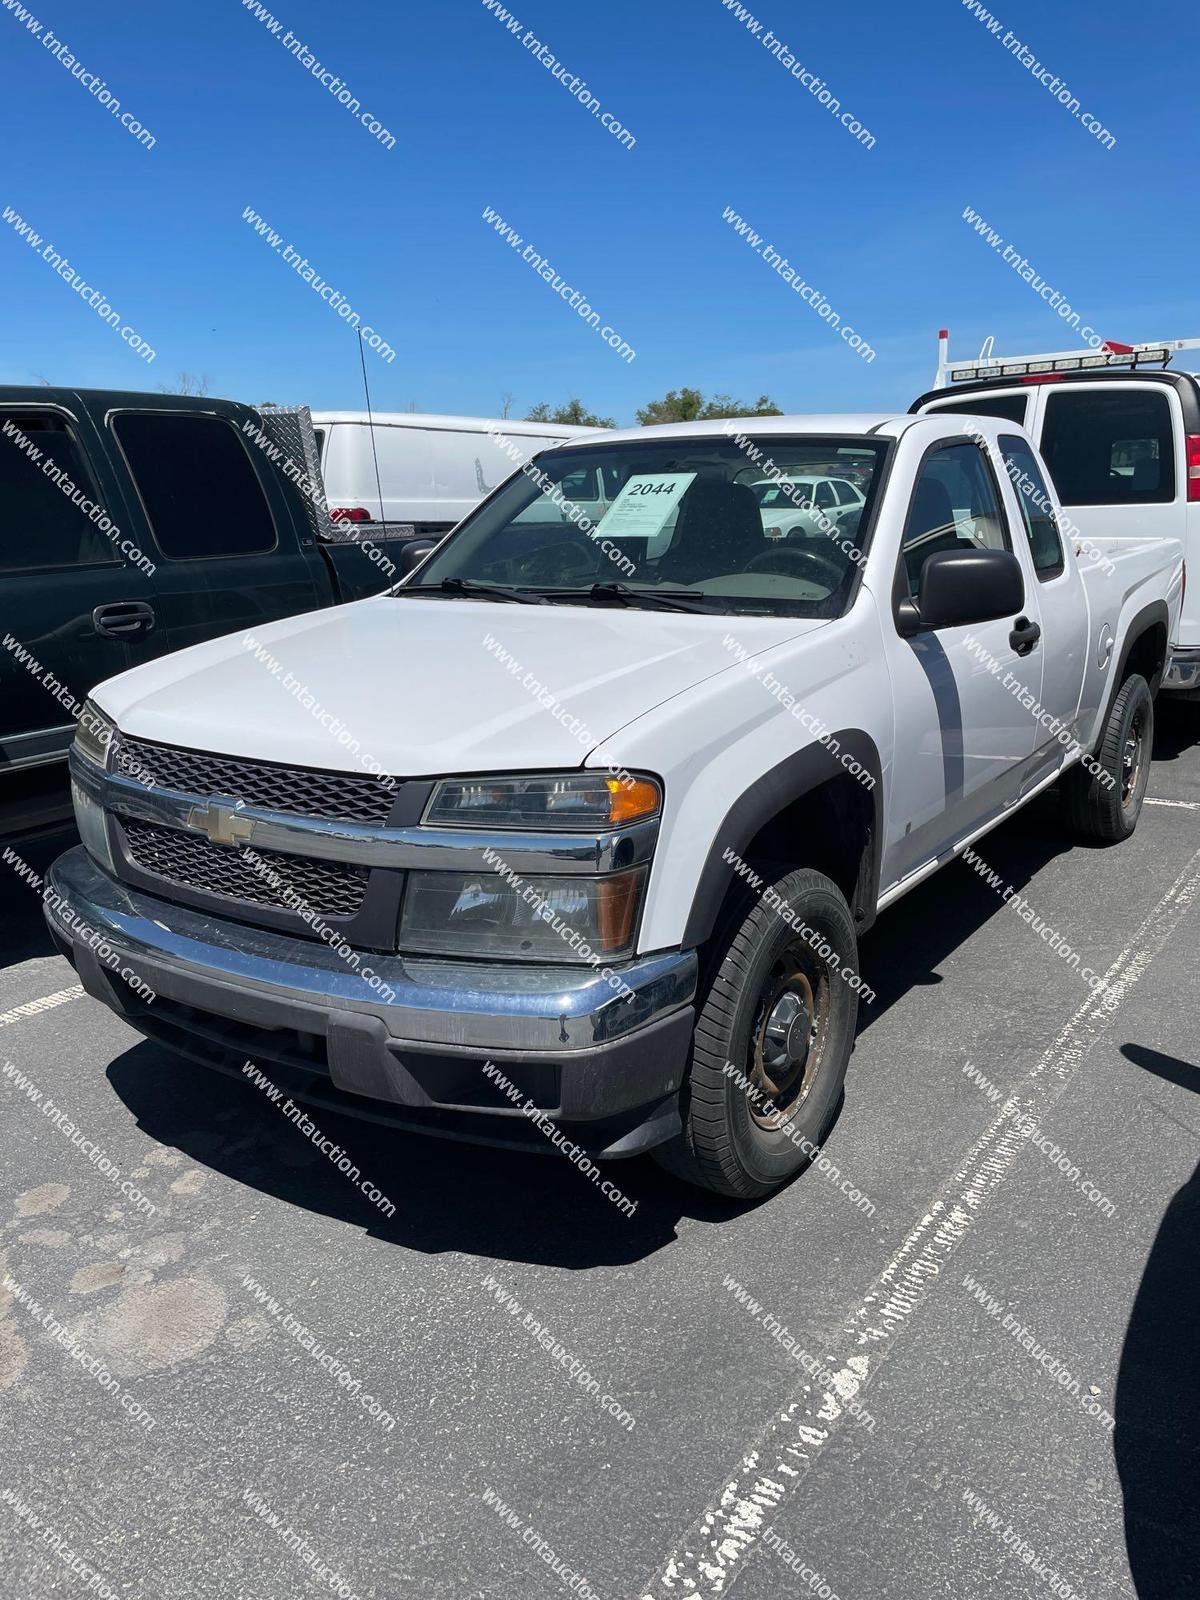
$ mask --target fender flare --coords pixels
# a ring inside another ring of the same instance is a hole
[[[790,805],[834,778],[848,776],[839,756],[850,756],[875,779],[869,791],[873,801],[872,821],[852,912],[857,930],[864,933],[875,917],[883,838],[882,762],[874,741],[863,729],[849,728],[830,733],[826,742],[809,744],[766,771],[733,803],[719,826],[706,857],[689,913],[681,946],[688,950],[704,943],[713,933],[721,905],[736,871],[723,855],[728,850],[740,856],[764,825]],[[835,741],[840,755],[833,755],[828,746]]]
[[[1127,627],[1116,670],[1110,680],[1103,706],[1103,710],[1097,721],[1097,735],[1088,753],[1093,755],[1102,742],[1105,728],[1124,677],[1129,658],[1135,646],[1152,627],[1161,624],[1164,635],[1164,663],[1150,685],[1151,695],[1156,694],[1170,653],[1170,623],[1166,600],[1160,599],[1147,604],[1135,614]]]

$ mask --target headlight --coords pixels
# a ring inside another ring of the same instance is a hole
[[[548,830],[601,831],[643,820],[658,814],[662,795],[657,781],[645,776],[612,777],[602,772],[578,772],[558,775],[462,778],[437,783],[422,820],[428,826]]]
[[[80,713],[73,746],[77,754],[93,765],[103,769],[107,768],[115,727],[91,701],[87,699]]]
[[[414,872],[409,875],[401,922],[401,949],[412,952],[534,960],[552,963],[619,959],[631,950],[646,870],[641,868],[603,877],[534,877],[511,883],[497,873]]]

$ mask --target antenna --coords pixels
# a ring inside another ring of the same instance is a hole
[[[993,335],[989,335],[985,339],[980,351],[978,362],[981,365],[992,360],[992,354],[994,347],[995,339]]]
[[[368,418],[369,429],[377,490],[377,495],[379,500],[381,528],[386,528],[386,522],[377,455],[372,412],[365,362],[365,355],[362,338],[361,330],[357,330],[360,349],[360,360]]]

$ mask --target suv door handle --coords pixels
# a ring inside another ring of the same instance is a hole
[[[140,638],[152,631],[155,625],[155,613],[150,605],[141,601],[113,603],[97,607],[93,610],[92,619],[95,632],[102,637],[116,639]]]
[[[1023,656],[1031,652],[1034,648],[1041,635],[1040,625],[1023,616],[1018,616],[1009,637],[1010,645],[1017,654]]]

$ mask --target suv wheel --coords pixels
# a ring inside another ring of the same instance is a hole
[[[851,914],[836,884],[820,873],[805,869],[791,872],[768,887],[720,948],[719,961],[700,1002],[689,1077],[682,1092],[683,1133],[653,1154],[675,1176],[726,1195],[749,1199],[767,1194],[810,1163],[838,1105],[854,1037],[858,998],[846,975],[856,978],[857,944]]]
[[[1136,673],[1124,681],[1113,703],[1090,772],[1079,762],[1063,777],[1062,790],[1067,814],[1074,831],[1082,837],[1104,843],[1120,841],[1131,835],[1137,824],[1150,773],[1154,728],[1154,703],[1146,680]]]

